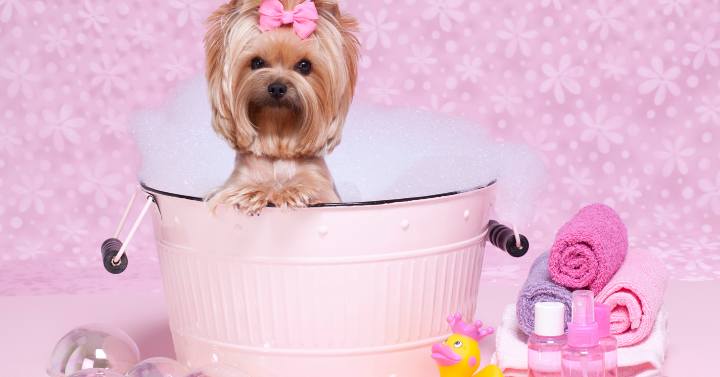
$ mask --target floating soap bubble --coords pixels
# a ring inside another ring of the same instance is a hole
[[[147,359],[141,362],[131,369],[126,375],[126,377],[184,377],[189,373],[189,369],[175,360],[163,357],[155,357],[153,358]]]
[[[91,369],[87,369],[76,372],[70,375],[69,377],[125,377],[121,374],[111,370],[103,369],[93,368]]]
[[[123,374],[139,362],[139,351],[135,342],[123,331],[113,327],[98,325],[90,325],[74,329],[61,338],[53,350],[46,372],[53,377],[62,377],[69,376],[76,372],[90,369],[105,370],[107,374],[88,374],[88,376],[104,376],[113,377],[112,372]],[[72,375],[76,377],[81,377],[86,375]]]

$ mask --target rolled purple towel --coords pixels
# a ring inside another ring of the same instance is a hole
[[[534,327],[534,305],[538,302],[561,302],[566,306],[565,317],[566,324],[570,319],[572,294],[570,290],[555,283],[551,279],[548,269],[548,263],[549,253],[545,252],[534,261],[527,278],[518,296],[516,311],[518,323],[521,329],[526,335],[530,335],[533,331]]]

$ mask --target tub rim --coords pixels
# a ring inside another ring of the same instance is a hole
[[[496,178],[487,184],[473,187],[469,189],[452,191],[443,193],[420,196],[380,200],[334,203],[325,203],[312,205],[308,208],[333,208],[354,207],[375,206],[420,201],[453,196],[480,190],[496,185],[497,181]],[[144,182],[140,181],[140,185],[143,190],[152,194],[167,196],[180,199],[203,202],[205,201],[203,198],[194,196],[174,193],[153,188],[148,185]],[[272,204],[268,207],[274,207]]]

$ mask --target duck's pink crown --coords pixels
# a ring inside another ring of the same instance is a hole
[[[485,327],[484,329],[482,321],[475,321],[474,323],[470,324],[463,322],[461,313],[457,313],[446,318],[453,332],[453,333],[466,336],[478,341],[487,336],[495,332],[492,327]]]

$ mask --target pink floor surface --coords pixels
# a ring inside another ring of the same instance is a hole
[[[108,292],[104,294],[0,297],[0,335],[0,376],[45,377],[45,363],[56,341],[67,331],[73,327],[89,323],[107,323],[124,329],[138,342],[143,358],[155,356],[173,356],[172,346],[162,294],[152,293],[112,294]],[[717,319],[720,314],[720,304],[707,298],[720,296],[720,285],[712,282],[673,282],[669,288],[666,299],[666,308],[669,314],[669,337],[670,341],[666,366],[663,376],[675,377],[694,376],[711,376],[717,369],[712,361],[715,356],[717,340],[720,330]],[[490,325],[498,326],[504,306],[514,300],[518,287],[501,283],[481,284],[477,317]],[[482,343],[483,357],[488,360],[493,351],[494,341],[491,337]]]

